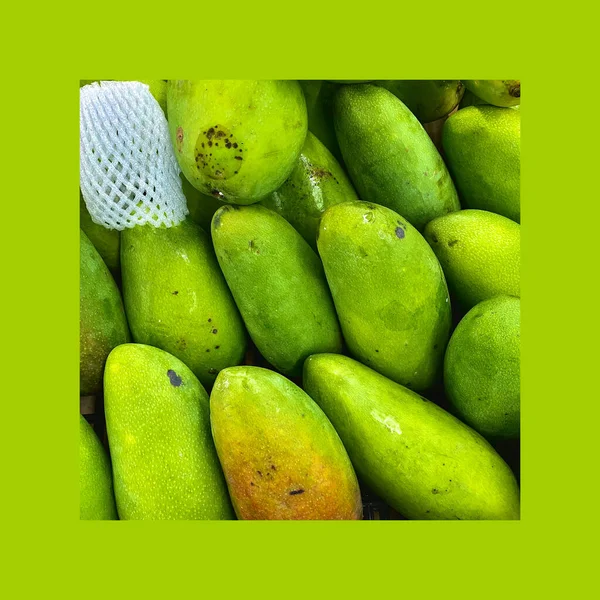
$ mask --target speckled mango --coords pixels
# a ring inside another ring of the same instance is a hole
[[[463,83],[472,93],[486,102],[492,105],[500,107],[512,107],[520,104],[520,95],[521,93],[519,80],[467,80]]]
[[[359,200],[350,180],[333,155],[313,134],[309,132],[295,169],[285,183],[268,197],[262,204],[285,218],[304,238],[316,251],[316,240],[321,216],[328,207],[341,202]]]
[[[520,431],[520,298],[508,296],[496,296],[480,303],[468,312],[455,329],[448,345],[444,361],[444,388],[457,416],[487,438],[518,438]]]
[[[80,395],[92,395],[101,391],[104,366],[107,356],[114,347],[131,340],[120,292],[109,270],[98,252],[83,231],[80,231]]]
[[[390,91],[407,106],[420,122],[427,123],[440,119],[450,113],[459,103],[463,96],[465,88],[462,82],[458,80],[390,80],[376,82],[376,84]]]
[[[432,218],[460,209],[457,193],[443,160],[431,139],[418,120],[405,105],[388,90],[374,85],[353,85],[340,87],[334,99],[334,123],[337,136],[347,170],[361,200],[386,206],[398,212],[416,228],[421,231]]]
[[[283,217],[261,205],[243,206],[226,205],[215,213],[212,223],[212,239],[219,264],[252,339],[262,356],[279,371],[289,376],[299,375],[306,357],[316,352],[339,352],[342,346],[342,336],[320,259],[303,238]]]
[[[297,81],[200,80],[196,81],[170,81],[167,94],[169,128],[176,157],[185,176],[191,184],[204,194],[211,195],[230,203],[251,204],[259,201],[279,187],[289,176],[296,163],[307,132],[307,108],[302,90]]]
[[[442,265],[451,292],[464,309],[469,309],[484,300],[500,295],[520,296],[520,225],[509,219],[491,212],[479,210],[463,210],[434,220],[427,225],[424,235]]]
[[[114,520],[118,519],[113,489],[111,465],[106,451],[90,425],[86,421],[84,417],[80,415],[79,462],[80,514],[80,520]]]
[[[340,203],[328,209],[322,217],[317,243],[346,343],[353,356],[395,381],[416,390],[423,390],[432,385],[441,371],[444,350],[449,336],[451,313],[447,286],[439,262],[421,234],[402,217],[388,208],[365,202]]]
[[[136,227],[122,231],[121,256],[124,300],[134,342],[158,347],[176,356],[190,368],[205,387],[210,387],[221,369],[241,363],[246,349],[246,335],[243,323],[217,262],[209,236],[196,224],[187,219],[180,224],[170,228],[148,225]]]
[[[328,419],[307,394],[286,378],[270,370],[249,366],[227,368],[219,374],[210,398],[211,422],[213,436],[235,511],[240,520],[339,520],[360,519],[362,515],[361,497],[355,473],[342,443]]]
[[[234,516],[210,431],[209,400],[207,393],[192,372],[177,358],[157,348],[138,344],[125,344],[116,348],[108,357],[104,379],[106,423],[114,475],[114,487],[119,517],[124,520],[213,520],[230,519]]]
[[[455,181],[464,207],[485,210],[500,214],[520,223],[520,141],[521,119],[520,110],[501,108],[485,105],[467,107],[452,115],[444,124],[442,135],[442,141],[449,168]]]
[[[339,435],[361,480],[403,516],[409,519],[436,520],[502,520],[519,518],[519,492],[516,480],[510,468],[483,437],[434,403],[347,357],[339,355],[324,354],[310,357],[305,363],[303,381],[304,388],[326,414]]]

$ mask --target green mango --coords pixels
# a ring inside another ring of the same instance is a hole
[[[226,368],[218,376],[210,398],[210,409],[212,433],[237,518],[247,520],[339,520],[360,519],[362,515],[361,495],[355,473],[342,443],[328,419],[307,394],[285,377],[270,370],[249,366]]]
[[[177,159],[185,176],[192,185],[205,194],[214,196],[227,202],[239,204],[251,204],[261,200],[283,184],[295,166],[307,133],[307,109],[301,86],[295,81],[283,81],[202,80],[198,81],[169,81],[167,97],[169,130]]]
[[[331,153],[312,133],[308,132],[304,146],[295,169],[285,183],[262,202],[263,205],[284,217],[304,238],[316,251],[316,239],[322,214],[329,206],[346,201],[359,200],[351,183],[344,171]]]
[[[101,391],[103,372],[107,356],[114,347],[130,340],[130,335],[119,289],[102,258],[84,232],[80,230],[80,395],[93,395]]]
[[[120,278],[120,232],[117,230],[112,230],[97,224],[93,221],[88,211],[80,191],[80,227],[85,233],[96,249],[115,278]]]
[[[491,212],[476,210],[463,210],[434,220],[426,226],[424,235],[441,264],[451,292],[460,302],[463,308],[469,309],[484,300],[499,295],[520,296],[520,225],[511,220]]]
[[[323,216],[317,242],[345,340],[350,351],[357,359],[396,381],[416,390],[422,390],[431,386],[441,372],[443,355],[450,331],[451,313],[447,287],[442,270],[435,256],[419,232],[402,217],[388,208],[364,202],[340,203],[328,209]]]
[[[377,81],[376,84],[390,91],[408,107],[421,123],[427,123],[435,121],[447,115],[459,104],[464,93],[464,86],[462,82],[457,80],[392,80],[388,81]]]
[[[115,493],[119,517],[124,520],[217,520],[233,518],[233,513],[210,432],[209,399],[207,393],[189,368],[177,358],[157,348],[139,344],[124,344],[113,350],[107,361],[104,379],[106,423],[114,474]]]
[[[334,156],[338,162],[342,163],[342,157],[337,140],[333,123],[333,99],[337,86],[333,83],[325,81],[305,80],[298,81],[303,89],[307,106],[308,120],[308,130],[314,134],[327,148]]]
[[[79,460],[80,513],[80,520],[114,520],[118,519],[113,489],[111,466],[107,453],[92,428],[87,422],[84,417],[80,415]]]
[[[181,172],[180,177],[182,181],[182,190],[186,198],[189,214],[189,218],[202,228],[206,232],[210,233],[211,221],[213,216],[217,209],[226,204],[215,197],[203,194],[191,185]]]
[[[246,335],[242,320],[217,263],[209,236],[191,220],[187,219],[178,225],[170,228],[149,225],[133,227],[122,232],[121,257],[124,301],[134,341],[163,349],[183,361],[194,373],[204,387],[210,387],[221,369],[242,363],[246,348]]]
[[[465,80],[464,84],[474,95],[480,98],[489,104],[500,107],[511,107],[520,104],[520,80]]]
[[[449,168],[456,183],[464,207],[486,210],[500,214],[520,223],[520,110],[511,110],[484,105],[464,108],[450,117],[443,126],[442,141]]]
[[[386,89],[372,85],[342,86],[336,95],[334,105],[334,123],[338,139],[347,169],[361,199],[388,207],[404,216],[415,227],[421,231],[432,218],[460,209],[457,193],[443,160],[432,141],[417,119],[403,103]]]
[[[290,376],[299,375],[306,356],[318,352],[340,352],[343,339],[320,259],[298,232],[282,217],[261,205],[242,207],[227,205],[215,212],[212,223],[212,238],[218,261],[253,341],[262,356],[279,371]]]
[[[323,410],[341,438],[359,477],[388,504],[408,519],[479,519],[519,519],[519,492],[516,480],[509,467],[484,438],[440,407],[406,388],[395,383],[365,366],[345,356],[324,354],[309,357],[305,363],[303,381],[305,390]]]
[[[518,438],[520,430],[520,299],[508,296],[497,296],[477,304],[460,322],[451,337],[444,360],[444,388],[457,416],[487,438]]]

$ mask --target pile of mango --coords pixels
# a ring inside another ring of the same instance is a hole
[[[80,416],[80,519],[362,519],[364,494],[374,494],[405,519],[519,519],[519,488],[514,472],[497,450],[505,443],[520,443],[520,86],[518,81],[201,81],[145,81],[165,112],[189,210],[186,220],[174,227],[135,226],[120,233],[93,223],[81,198],[80,395],[96,397],[96,424],[106,421],[104,445],[85,418]]]

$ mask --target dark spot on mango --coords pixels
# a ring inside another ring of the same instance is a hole
[[[210,349],[206,349],[205,352],[210,352]]]
[[[271,465],[271,469],[273,470],[277,470],[276,469],[275,465]]]
[[[212,318],[209,318],[208,321],[209,323],[212,322]]]
[[[257,471],[257,473],[261,478],[262,476],[262,472],[261,471]]]
[[[460,241],[458,240],[453,240],[448,242],[448,246],[451,247],[458,243]]]
[[[213,334],[215,334],[219,331],[215,328],[213,328],[212,331]]]
[[[182,153],[182,147],[184,136],[183,128],[180,125],[177,129],[176,134],[176,142],[177,150]]]
[[[332,173],[323,168],[319,167],[315,167],[311,171],[312,176],[320,179],[324,179],[330,177],[332,177]]]
[[[432,490],[432,494],[437,494],[440,492],[435,488],[433,489]]]
[[[215,349],[219,349],[220,347],[221,346],[217,345],[213,348]]]
[[[403,239],[405,236],[405,232],[403,228],[401,227],[397,227],[395,231],[396,236],[400,239]]]
[[[171,385],[178,387],[181,385],[182,381],[181,377],[179,377],[175,371],[170,369],[167,371],[167,375],[169,378]]]
[[[435,235],[431,235],[431,237],[430,238],[433,243],[438,243],[438,239]]]
[[[298,490],[293,490],[289,492],[289,495],[296,495],[304,493],[305,490],[301,489],[296,489]]]
[[[173,290],[172,295],[178,295],[179,292],[178,291],[174,291]]]

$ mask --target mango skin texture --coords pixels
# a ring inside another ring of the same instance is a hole
[[[480,98],[489,104],[500,107],[512,107],[520,104],[520,80],[467,80],[463,83],[474,95]]]
[[[464,210],[433,220],[426,228],[424,235],[442,265],[450,290],[464,308],[469,309],[484,300],[499,295],[508,295],[520,297],[520,225],[511,220],[491,212],[476,210]]]
[[[100,255],[84,232],[80,230],[80,395],[91,395],[99,393],[102,388],[102,379],[105,362],[110,352],[115,346],[130,341],[130,336],[121,296],[114,279]]]
[[[372,85],[342,86],[334,98],[334,125],[347,170],[361,200],[380,204],[398,212],[420,231],[434,218],[460,209],[457,192],[443,160],[431,139],[418,120],[402,102],[386,89]]]
[[[484,105],[463,108],[446,120],[442,133],[442,142],[449,168],[455,181],[464,207],[491,211],[520,223],[520,133],[521,121],[520,110],[500,108]]]
[[[441,373],[443,355],[450,331],[451,315],[448,291],[442,270],[435,256],[419,232],[402,217],[388,208],[365,202],[352,202],[335,205],[326,211],[321,221],[318,246],[346,343],[352,355],[362,362],[397,382],[418,391],[430,387]]]
[[[108,358],[104,377],[106,422],[113,467],[115,492],[119,517],[124,520],[217,520],[234,518],[222,473],[211,436],[208,395],[192,372],[178,359],[160,349],[138,344],[125,344],[116,348]]]
[[[205,387],[210,387],[221,369],[243,362],[247,341],[244,325],[216,260],[209,236],[191,220],[187,219],[177,226],[157,228],[151,225],[139,226],[123,231],[121,254],[124,301],[134,341],[163,349],[182,360],[194,373]]]
[[[421,123],[429,123],[437,120],[447,115],[458,105],[462,98],[465,90],[463,83],[457,80],[390,80],[376,82],[376,84],[390,91],[408,107]]]
[[[308,119],[305,98],[297,81],[269,81],[203,80],[199,81],[170,81],[167,94],[168,120],[174,151],[184,175],[193,186],[203,193],[231,203],[251,204],[261,200],[280,186],[288,177],[295,165],[306,136]]]
[[[435,404],[350,358],[339,355],[324,354],[309,357],[305,363],[303,382],[306,391],[324,411],[340,436],[359,477],[391,506],[408,519],[519,519],[519,490],[514,476],[509,467],[483,437]]]
[[[444,389],[457,414],[461,419],[487,438],[518,438],[520,429],[520,299],[508,296],[498,296],[479,303],[464,316],[453,333],[446,352],[444,364]]]
[[[216,211],[212,223],[212,238],[218,261],[252,339],[262,356],[279,371],[292,377],[300,374],[305,357],[316,352],[340,352],[342,347],[342,335],[321,262],[316,254],[298,232],[282,217],[261,205],[243,207],[228,205]]]
[[[338,203],[359,200],[349,178],[331,153],[313,134],[309,132],[295,169],[285,183],[263,201],[263,205],[284,217],[299,232],[315,251],[317,251],[316,240],[322,214],[328,207]]]
[[[235,511],[239,519],[279,520],[309,520],[360,519],[362,515],[361,497],[355,473],[341,441],[325,415],[306,393],[283,376],[267,369],[245,366],[228,368],[219,374],[210,398],[212,433]]]
[[[106,452],[91,426],[87,422],[84,417],[80,415],[79,467],[80,505],[80,520],[114,520],[118,519],[113,490],[112,475],[110,462]]]

